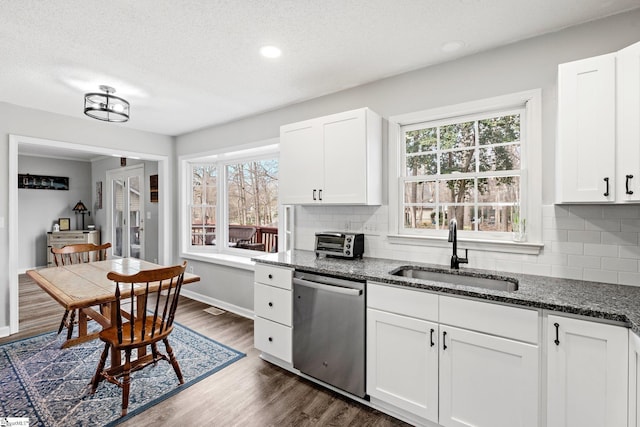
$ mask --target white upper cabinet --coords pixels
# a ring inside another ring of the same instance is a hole
[[[640,202],[640,42],[617,52],[559,65],[558,84],[558,126],[556,154],[557,203],[609,203]]]
[[[617,201],[640,201],[640,42],[618,52],[617,57],[617,118],[618,161],[617,174],[618,183],[616,193]]]
[[[332,204],[377,205],[381,204],[381,190],[382,186],[381,167],[382,146],[381,141],[381,117],[367,108],[355,110],[282,126],[280,132],[279,199],[282,204]]]
[[[614,188],[615,178],[615,53],[559,65],[558,77],[558,124],[557,147],[557,185],[558,203],[578,202],[613,202],[615,198]]]

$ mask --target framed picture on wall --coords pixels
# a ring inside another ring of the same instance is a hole
[[[97,181],[96,184],[96,209],[102,209],[102,181]]]
[[[70,230],[70,218],[59,218],[58,223],[60,227],[60,231],[66,231]]]

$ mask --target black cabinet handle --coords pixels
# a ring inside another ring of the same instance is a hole
[[[269,307],[273,307],[273,303],[271,302],[269,302],[268,305]]]
[[[554,341],[555,344],[558,345],[560,344],[559,337],[559,323],[554,323],[554,324],[556,331],[556,337]]]
[[[271,342],[273,341],[273,338],[272,337],[268,337],[268,341]]]
[[[272,274],[268,274],[268,278],[271,279],[273,279],[273,275]]]
[[[626,184],[625,182],[626,190],[626,194],[631,195],[633,194],[633,191],[630,191],[629,188],[629,182],[633,177],[633,175],[627,174],[626,177]]]
[[[604,195],[606,197],[610,196],[609,195],[609,179],[607,176],[604,180],[606,184],[606,189]]]
[[[433,341],[433,336],[435,331],[432,327],[430,330],[430,345],[432,348],[435,344],[434,339]]]
[[[313,196],[312,196],[314,201],[316,201],[317,200],[316,195],[316,191],[318,190],[314,189],[313,190]]]
[[[319,200],[322,201],[322,191],[324,190],[320,189],[318,192],[319,196]]]
[[[445,331],[443,331],[443,350],[446,350],[447,348],[446,342],[446,338],[447,332]]]

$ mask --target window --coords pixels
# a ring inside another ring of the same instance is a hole
[[[277,144],[265,147],[184,159],[181,164],[185,174],[186,213],[183,223],[185,231],[183,241],[183,252],[200,254],[215,253],[228,253],[243,256],[254,256],[256,251],[263,252],[277,251],[278,241],[278,162]]]
[[[524,253],[538,253],[541,237],[540,98],[539,90],[500,97],[390,118],[390,221],[390,229],[397,230],[396,238],[401,237],[443,240],[452,218],[457,220],[460,239],[478,242],[507,243],[520,242],[526,234],[529,244]]]
[[[403,183],[403,228],[411,230],[448,228],[449,219],[456,218],[459,230],[486,232],[513,232],[515,215],[520,205],[520,187],[521,127],[523,110],[496,112],[462,119],[427,122],[402,127],[404,144],[402,152],[403,170],[401,179]]]

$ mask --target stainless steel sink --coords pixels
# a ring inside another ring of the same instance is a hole
[[[440,282],[486,289],[506,291],[518,291],[518,283],[517,279],[499,276],[494,276],[490,278],[484,277],[478,277],[468,274],[454,274],[443,271],[431,270],[422,268],[410,267],[401,267],[398,269],[390,272],[390,274],[397,276]]]

